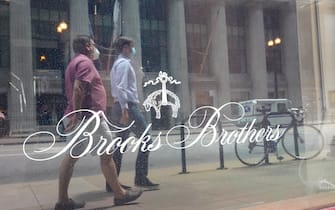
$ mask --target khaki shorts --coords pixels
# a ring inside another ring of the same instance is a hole
[[[101,137],[102,137],[107,140],[107,145],[112,142],[113,136],[108,124],[105,119],[101,118],[100,120],[100,124],[97,130],[92,134],[93,140],[93,144],[90,150],[96,147],[90,154],[94,156],[97,155],[97,148],[98,150],[97,144],[99,144]],[[77,144],[75,143],[69,148],[67,152],[73,156],[78,156],[84,152],[88,145],[89,141],[85,140]],[[95,126],[95,123],[90,123],[85,130],[86,131],[88,132],[93,130]],[[76,133],[73,134],[66,137],[67,142],[69,143],[73,138]],[[66,127],[69,122],[69,120],[68,119],[64,119],[64,126]],[[85,138],[82,134],[77,140],[76,142],[80,141],[81,139]],[[86,120],[85,119],[84,124],[88,121]],[[75,146],[73,145],[76,144]]]

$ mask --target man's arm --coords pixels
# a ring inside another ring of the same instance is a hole
[[[117,75],[118,73],[116,82],[117,92],[117,97],[121,106],[122,109],[128,109],[128,80],[129,66],[128,62],[121,62],[117,67],[117,73],[116,71]]]
[[[126,125],[128,122],[129,117],[128,114],[128,97],[127,93],[128,89],[128,70],[124,69],[122,73],[120,83],[118,84],[119,94],[119,102],[121,106],[122,110],[122,113],[120,121],[121,124]]]
[[[78,80],[75,80],[73,89],[73,93],[72,100],[73,110],[78,110],[82,108],[83,102],[85,98],[88,93],[90,84],[87,82],[82,81]],[[71,116],[68,124],[66,128],[66,131],[72,131],[76,125],[77,125],[78,121],[82,120],[82,113],[78,112],[75,112],[77,113],[73,116]]]
[[[120,105],[122,109],[122,113],[120,121],[121,124],[126,125],[128,122],[129,117],[128,114],[128,79],[129,67],[129,63],[127,62],[122,62],[115,68],[117,68],[114,76],[117,78],[115,82],[118,84],[116,84],[117,92],[116,90],[117,97],[119,101]]]
[[[74,110],[78,110],[82,108],[83,102],[86,96],[88,95],[89,89],[90,84],[88,82],[77,80],[75,80],[73,90],[73,99],[72,97],[73,104],[73,108]],[[81,119],[82,117],[81,113],[77,113],[76,115],[76,119]]]

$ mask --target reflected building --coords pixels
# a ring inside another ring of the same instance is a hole
[[[143,80],[155,79],[159,71],[166,71],[183,84],[170,88],[182,99],[182,112],[185,117],[197,107],[204,105],[218,106],[229,101],[240,101],[257,98],[289,98],[296,107],[303,106],[307,108],[310,120],[320,120],[324,116],[330,119],[335,108],[335,87],[332,81],[335,62],[331,38],[335,29],[335,4],[328,0],[323,0],[317,5],[311,0],[214,0],[210,1],[190,0],[121,0],[121,34],[132,37],[136,41],[137,55],[134,60],[139,82],[140,96],[142,100],[156,87],[142,88]],[[91,34],[101,51],[99,70],[109,91],[108,49],[111,45],[113,30],[113,14],[114,0],[0,0],[0,84],[0,108],[6,109],[9,117],[11,135],[25,134],[44,126],[54,125],[62,114],[65,104],[63,83],[65,67],[73,55],[70,43],[77,34]],[[162,129],[171,125],[172,120],[164,113],[157,129]],[[56,30],[60,23],[66,23],[68,27],[64,32]],[[154,113],[146,115],[155,122]],[[109,107],[113,101],[109,96]],[[169,108],[162,111],[169,114]],[[141,66],[145,76],[141,72]]]

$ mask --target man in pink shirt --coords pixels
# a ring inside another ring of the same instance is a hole
[[[7,119],[6,118],[3,112],[0,110],[0,121],[3,120]]]
[[[100,76],[93,63],[94,52],[95,50],[94,43],[87,35],[79,35],[73,42],[73,49],[76,54],[67,67],[65,75],[65,87],[68,104],[65,113],[68,114],[81,109],[88,109],[97,112],[99,111],[106,112],[106,92]],[[68,193],[68,189],[74,166],[78,159],[73,157],[78,156],[84,152],[88,144],[87,140],[79,143],[64,157],[60,167],[59,182],[59,193],[58,201],[55,207],[56,210],[64,210],[81,208],[85,206],[85,203],[75,201],[69,198]],[[137,199],[141,195],[142,191],[126,190],[121,187],[118,179],[114,162],[111,155],[104,153],[100,158],[101,169],[103,174],[115,193],[114,204],[117,205],[122,205]],[[101,136],[107,137],[106,139],[112,140],[111,132],[107,123],[102,117],[101,122],[99,127],[93,135],[94,144],[97,144]],[[66,125],[66,132],[72,132],[73,130],[83,118],[85,114],[77,111],[75,114],[71,114]],[[66,136],[71,140],[73,136]],[[90,117],[87,114],[85,117]]]

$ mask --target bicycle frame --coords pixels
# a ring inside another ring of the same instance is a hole
[[[278,147],[278,143],[281,142],[284,150],[288,155],[296,159],[300,160],[313,158],[317,156],[321,152],[324,145],[324,138],[320,130],[315,127],[311,125],[304,125],[303,120],[303,111],[299,110],[298,109],[286,112],[270,112],[270,114],[268,110],[262,108],[262,110],[258,110],[258,112],[262,112],[263,117],[261,122],[257,123],[258,128],[263,128],[267,130],[271,130],[269,128],[277,127],[279,125],[282,125],[278,128],[283,130],[282,131],[277,139],[268,139],[267,131],[264,135],[263,140],[258,142],[254,141],[250,141],[248,145],[249,154],[253,154],[254,149],[258,147],[263,147],[263,149],[254,154],[264,154],[258,162],[254,163],[249,162],[240,155],[238,147],[239,144],[235,143],[235,152],[239,160],[244,164],[249,166],[253,166],[258,165],[262,163],[269,164],[269,154],[275,152],[278,160],[283,160],[285,156],[279,156]],[[306,138],[311,137],[311,134],[315,134],[319,137],[318,141],[311,141],[313,142],[320,143],[317,147],[316,153],[313,151],[312,155],[308,156],[303,156],[306,154],[302,150],[301,143],[305,149],[306,147],[303,145],[308,145],[308,142]],[[277,123],[283,121],[275,119],[276,116],[284,117],[288,116],[290,117],[289,122],[285,123]],[[271,126],[271,117],[273,117],[273,123]],[[287,147],[287,143],[292,146]],[[299,130],[301,126],[303,130]],[[310,130],[313,133],[309,133]],[[288,135],[288,138],[284,137]]]
[[[289,129],[293,128],[294,136],[294,142],[295,152],[296,156],[299,156],[298,136],[299,135],[298,132],[297,126],[299,125],[299,121],[296,118],[294,113],[290,112],[285,112],[281,113],[275,112],[271,112],[267,114],[264,113],[264,117],[261,123],[263,127],[264,128],[268,128],[266,127],[271,126],[270,124],[269,117],[273,116],[282,115],[289,115],[291,118],[292,119],[290,124],[286,127],[283,133],[280,137],[280,138],[275,141],[275,151],[277,151],[277,148],[278,144],[283,138]],[[269,154],[273,152],[269,152],[268,146],[268,142],[264,137],[264,146],[265,160],[264,158],[265,164],[270,164],[269,159]],[[277,158],[280,159],[277,152]]]

